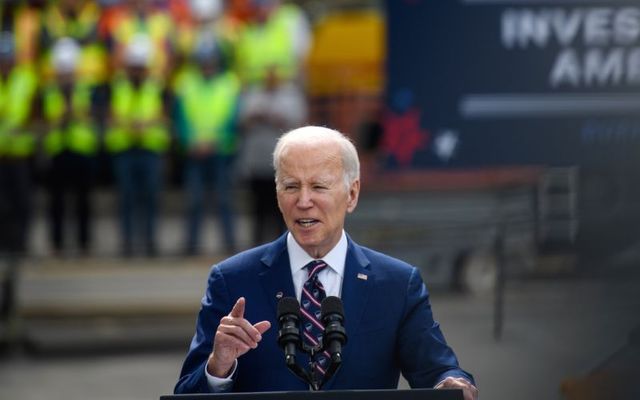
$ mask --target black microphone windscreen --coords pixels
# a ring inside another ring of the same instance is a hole
[[[277,309],[277,315],[278,319],[284,315],[293,314],[299,317],[300,315],[300,307],[299,303],[297,299],[293,297],[284,297],[278,302]]]
[[[343,304],[340,298],[333,296],[329,296],[322,300],[321,307],[321,311],[322,317],[329,314],[337,314],[341,316],[344,316]]]

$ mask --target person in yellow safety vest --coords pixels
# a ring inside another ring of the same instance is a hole
[[[54,79],[55,75],[52,58],[52,49],[56,42],[63,38],[72,38],[81,46],[80,58],[76,75],[78,79],[95,85],[106,83],[108,70],[107,65],[107,55],[105,47],[98,37],[98,24],[100,16],[100,8],[94,0],[61,0],[49,2],[42,17],[42,43],[45,50],[42,63],[42,73],[47,81]]]
[[[158,81],[149,76],[152,46],[147,36],[137,36],[128,46],[124,55],[126,74],[115,77],[111,86],[109,126],[105,138],[105,148],[111,153],[116,181],[120,199],[120,209],[122,237],[122,252],[126,257],[134,253],[134,218],[144,220],[143,235],[145,250],[148,256],[155,256],[157,251],[155,236],[159,200],[161,191],[163,155],[171,143],[164,116],[163,87]]]
[[[93,84],[83,81],[79,69],[82,58],[80,45],[71,38],[62,38],[53,46],[51,53],[52,68],[55,72],[55,79],[43,89],[43,113],[49,129],[43,143],[45,153],[50,159],[49,171],[47,183],[50,196],[50,218],[51,238],[54,254],[61,255],[64,249],[64,236],[66,221],[67,196],[75,196],[73,211],[77,225],[77,239],[80,252],[85,255],[89,250],[92,220],[90,199],[96,168],[96,156],[99,145],[96,128],[92,116],[92,96]]]
[[[114,73],[126,67],[126,52],[129,45],[138,35],[145,35],[150,38],[152,46],[150,65],[150,75],[159,80],[166,79],[173,67],[173,62],[175,26],[167,10],[154,6],[154,0],[125,0],[117,21],[108,39],[109,45],[113,51]]]
[[[252,0],[252,4],[255,10],[254,20],[243,28],[237,47],[236,61],[239,74],[244,84],[251,85],[264,83],[267,69],[275,66],[279,79],[287,81],[300,78],[303,63],[309,50],[311,34],[308,21],[302,11],[293,4],[283,4],[278,0]]]
[[[225,253],[235,253],[235,232],[231,181],[233,161],[236,153],[237,123],[237,111],[241,85],[235,73],[228,68],[221,49],[211,34],[200,37],[193,55],[193,64],[182,75],[175,88],[176,100],[174,110],[174,115],[181,145],[185,152],[184,181],[187,197],[187,238],[185,251],[186,255],[194,255],[200,251],[199,240],[204,211],[204,204],[214,204],[203,199],[206,193],[215,193],[217,200],[217,213],[220,221]]]
[[[35,149],[36,141],[35,136],[29,131],[34,100],[37,88],[37,78],[34,68],[29,64],[16,64],[15,42],[14,35],[9,31],[0,32],[0,253],[6,252],[22,256],[27,249],[28,229],[30,220],[32,201],[30,161]]]
[[[190,24],[183,24],[178,28],[177,43],[177,49],[179,53],[183,58],[187,59],[192,55],[195,50],[198,38],[204,35],[214,35],[218,41],[218,43],[228,66],[232,67],[234,63],[235,48],[239,37],[239,31],[241,27],[241,22],[228,14],[226,7],[226,1],[222,0],[189,0],[188,4],[191,17]]]

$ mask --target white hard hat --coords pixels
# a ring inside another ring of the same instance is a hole
[[[150,63],[153,50],[153,45],[149,36],[145,34],[135,34],[126,47],[124,57],[124,61],[127,66],[138,67],[147,67]]]
[[[56,73],[73,73],[76,69],[77,64],[78,64],[81,51],[79,44],[73,39],[68,37],[64,37],[56,41],[56,42],[52,48],[52,66]]]
[[[190,0],[190,6],[191,12],[194,18],[198,20],[209,20],[214,19],[221,15],[223,11],[224,5],[222,0]]]

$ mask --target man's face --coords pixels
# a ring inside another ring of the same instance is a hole
[[[210,60],[208,61],[199,63],[199,67],[202,74],[206,77],[211,77],[215,75],[217,71],[217,65],[215,61],[214,60]]]
[[[79,0],[60,0],[59,3],[62,9],[65,10],[74,10],[78,8],[85,1]]]
[[[147,70],[146,67],[134,66],[128,66],[126,69],[128,76],[132,81],[141,82],[145,79],[147,74]]]
[[[291,144],[285,149],[280,161],[277,189],[278,204],[286,224],[296,241],[308,254],[315,258],[324,257],[337,243],[341,236],[346,215],[354,210],[357,203],[360,185],[359,179],[352,183],[347,191],[345,185],[339,145],[334,142],[326,141],[321,143],[305,144],[297,143]]]
[[[273,0],[253,0],[254,16],[255,20],[259,23],[263,23],[267,21],[272,12],[277,6],[277,1]]]

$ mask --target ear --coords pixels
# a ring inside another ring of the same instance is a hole
[[[351,185],[349,189],[347,203],[347,212],[350,213],[356,208],[359,196],[360,186],[360,180],[356,179]]]
[[[276,187],[276,195],[277,205],[280,212],[282,215],[282,208],[281,203],[280,192],[279,192]]]

